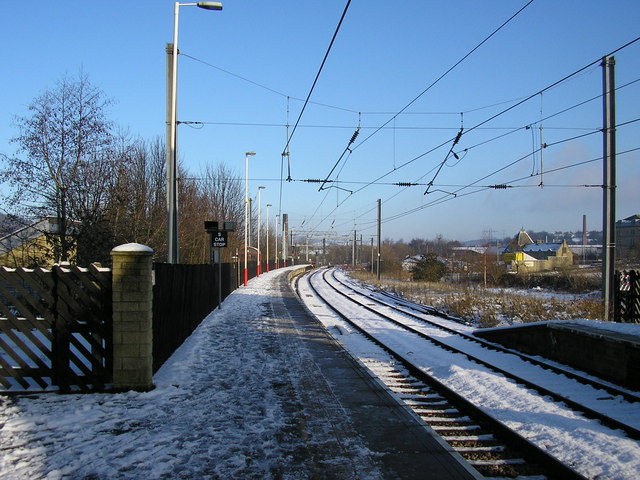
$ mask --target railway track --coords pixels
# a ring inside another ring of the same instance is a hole
[[[377,299],[368,294],[367,301],[374,301],[379,305],[395,310],[420,322],[447,333],[454,337],[458,337],[469,343],[479,346],[486,350],[509,356],[509,369],[502,368],[490,359],[485,360],[486,356],[475,355],[462,345],[457,348],[453,342],[446,343],[439,340],[437,336],[427,334],[409,325],[404,324],[386,316],[390,320],[426,339],[458,353],[464,354],[469,358],[479,363],[489,367],[514,380],[545,395],[549,395],[557,401],[561,401],[590,418],[598,419],[603,425],[622,430],[631,438],[640,441],[640,431],[637,427],[627,424],[601,411],[611,409],[604,406],[597,407],[597,403],[605,403],[617,396],[624,398],[631,408],[640,408],[640,396],[633,392],[600,380],[519,352],[485,340],[447,326],[429,319],[423,315],[418,315]],[[512,357],[516,357],[524,363],[548,371],[553,375],[561,375],[579,384],[591,387],[600,391],[605,391],[609,396],[600,396],[592,400],[593,408],[571,398],[572,391],[560,392],[556,390],[552,390],[527,379],[524,375],[514,373]],[[365,302],[360,301],[331,285],[334,291],[365,309],[374,313],[381,314]],[[358,292],[358,288],[338,279],[333,271],[330,277],[351,292]]]
[[[325,270],[309,274],[302,280],[304,287],[297,286],[299,294],[313,310],[326,309],[339,317],[344,326],[332,326],[338,337],[348,329],[351,335],[363,335],[377,350],[375,354],[360,358],[388,387],[485,477],[492,478],[586,478],[576,471],[514,431],[491,414],[428,373],[427,369],[412,359],[413,352],[407,352],[401,341],[392,342],[380,332],[392,329],[394,337],[413,338],[411,345],[427,342],[445,351],[449,355],[464,356],[466,360],[490,370],[496,375],[508,378],[520,388],[537,394],[611,428],[623,430],[628,437],[637,439],[639,434],[637,427],[603,413],[593,406],[597,401],[593,399],[585,405],[547,386],[539,385],[528,379],[522,373],[514,374],[511,368],[504,368],[505,361],[513,366],[514,358],[527,366],[524,370],[536,369],[547,385],[551,376],[562,378],[561,384],[576,382],[606,394],[597,398],[620,398],[632,408],[637,408],[639,399],[635,394],[527,356],[518,356],[516,352],[474,337],[462,327],[458,328],[438,317],[430,318],[434,314],[424,307],[395,298],[370,291],[344,281]],[[481,356],[476,352],[483,349]]]

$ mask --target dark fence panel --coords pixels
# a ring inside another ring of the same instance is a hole
[[[249,261],[247,265],[248,277],[248,279],[254,278],[257,274],[257,262],[255,261]]]
[[[205,317],[209,313],[216,307],[217,297],[214,268],[209,265],[197,265],[163,264],[154,264],[153,311],[153,372],[157,370],[194,330]]]
[[[628,271],[616,272],[616,295],[615,297],[616,303],[614,311],[616,322],[635,323],[640,323],[640,272],[633,270]]]

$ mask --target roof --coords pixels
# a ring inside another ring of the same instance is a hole
[[[516,238],[518,247],[522,247],[529,244],[533,244],[534,242],[529,234],[523,229],[521,229],[517,235]]]
[[[619,221],[616,222],[616,227],[618,228],[633,227],[640,226],[640,214],[636,214]]]
[[[525,252],[555,252],[560,249],[563,243],[533,243],[525,245],[522,251]]]

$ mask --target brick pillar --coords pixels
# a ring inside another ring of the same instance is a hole
[[[152,376],[152,258],[153,250],[146,246],[134,243],[117,246],[111,251],[112,261],[113,339],[113,386],[115,390],[122,391],[128,390],[147,391],[153,389]]]

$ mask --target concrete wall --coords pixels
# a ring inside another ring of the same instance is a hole
[[[564,364],[630,389],[640,389],[640,342],[615,333],[607,334],[606,330],[592,329],[575,324],[550,323],[473,332],[475,335],[531,355],[538,355]]]

